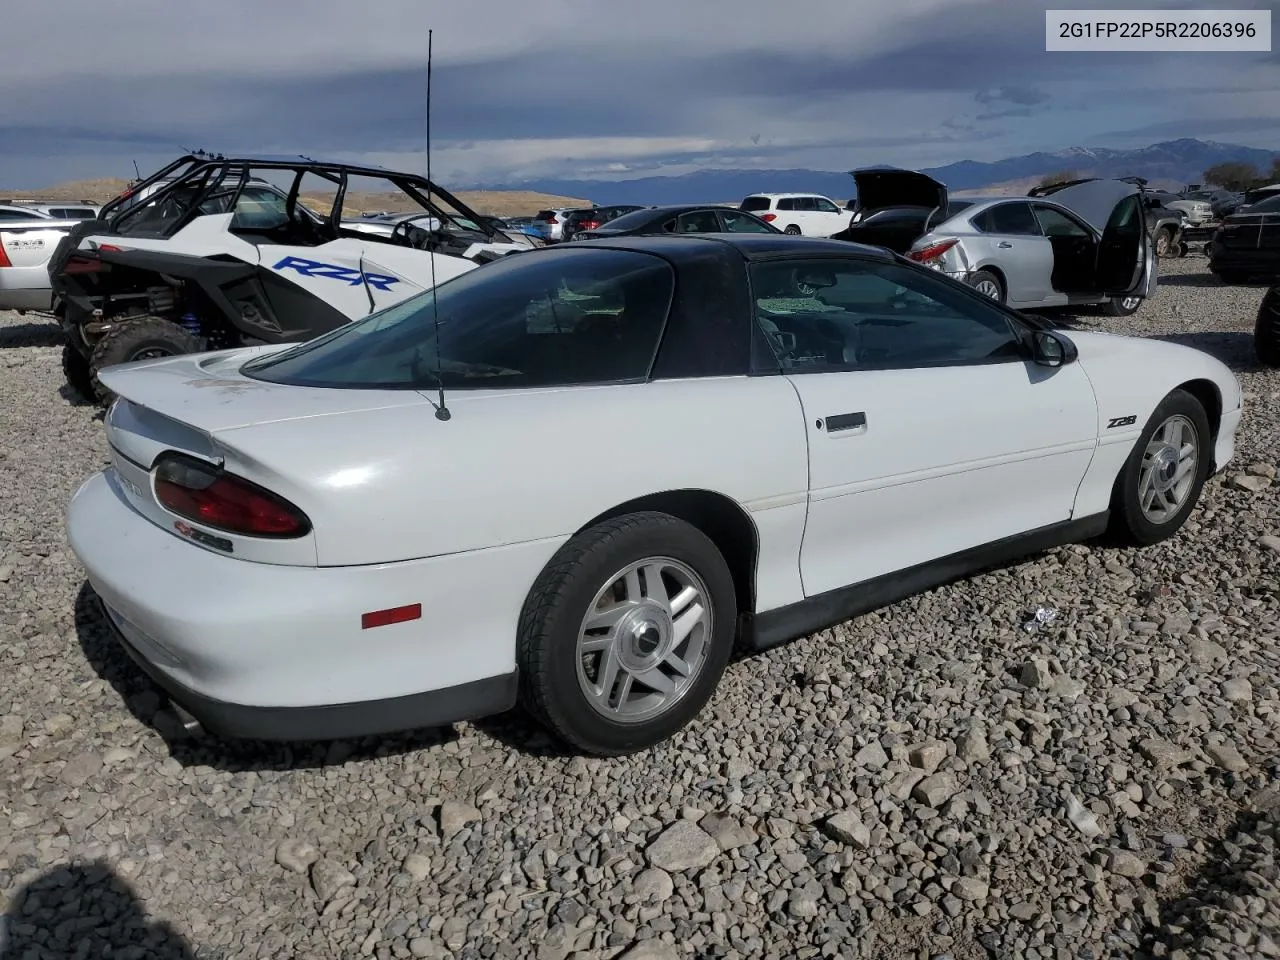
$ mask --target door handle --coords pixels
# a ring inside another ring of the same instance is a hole
[[[867,428],[867,419],[864,412],[852,412],[827,417],[825,421],[825,428],[828,434],[853,435],[865,432]],[[819,427],[824,426],[820,420]]]
[[[998,248],[1010,248],[1014,245],[1007,241],[1000,241],[997,245]]]

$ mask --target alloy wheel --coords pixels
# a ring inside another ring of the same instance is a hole
[[[581,691],[595,712],[617,723],[640,723],[665,713],[690,690],[706,661],[714,626],[714,613],[709,591],[697,573],[687,565],[671,558],[653,557],[634,562],[610,577],[598,592],[580,626],[577,644],[577,675]]]
[[[1162,524],[1174,518],[1182,509],[1195,483],[1199,458],[1199,446],[1197,432],[1191,421],[1179,413],[1167,419],[1158,428],[1147,443],[1139,470],[1138,501],[1143,514],[1151,523]]]

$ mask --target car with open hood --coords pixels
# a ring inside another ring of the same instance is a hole
[[[1141,185],[1122,180],[1093,179],[1064,186],[1050,196],[967,198],[958,209],[944,185],[921,172],[884,168],[854,171],[859,200],[855,221],[835,239],[883,246],[972,286],[996,300],[1019,309],[1044,309],[1100,306],[1114,315],[1131,315],[1154,290],[1156,275],[1153,249],[1145,224]]]
[[[1204,479],[1230,461],[1243,397],[1233,372],[1210,355],[1181,344],[1061,329],[881,249],[816,238],[721,233],[584,240],[501,259],[307,343],[249,348],[123,364],[101,374],[118,397],[104,419],[111,464],[76,491],[66,518],[70,543],[122,644],[174,701],[212,734],[291,740],[370,735],[499,713],[522,699],[534,715],[577,749],[596,754],[630,753],[667,739],[701,712],[736,646],[762,650],[983,567],[1105,532],[1141,545],[1171,537],[1192,513]]]

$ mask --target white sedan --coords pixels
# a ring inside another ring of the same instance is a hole
[[[105,420],[113,464],[81,486],[68,508],[69,539],[125,648],[181,708],[215,734],[272,739],[326,739],[437,725],[504,711],[522,699],[551,730],[582,751],[608,756],[640,750],[668,738],[701,712],[737,644],[761,650],[993,563],[1107,532],[1146,545],[1173,535],[1191,513],[1206,478],[1230,460],[1242,402],[1237,378],[1215,358],[1181,345],[1095,333],[1065,333],[884,250],[829,240],[735,234],[586,241],[495,262],[311,342],[142,361],[103,371],[102,380],[119,396]]]

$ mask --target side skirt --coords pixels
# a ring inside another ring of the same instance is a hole
[[[763,651],[830,627],[860,615],[972,574],[1065,544],[1089,540],[1105,533],[1109,520],[1109,512],[1054,524],[846,587],[840,588],[758,614],[743,625],[742,646],[751,651]]]

